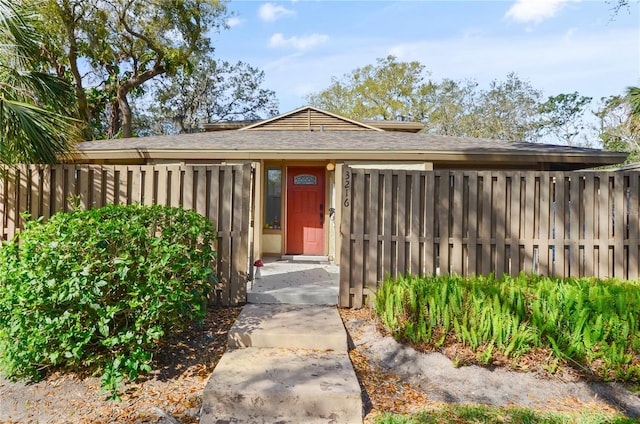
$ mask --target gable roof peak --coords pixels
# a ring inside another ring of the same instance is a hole
[[[384,130],[368,124],[341,116],[337,114],[330,112],[308,105],[280,115],[241,128],[240,131],[251,130],[302,130],[311,131],[354,130],[384,131]]]

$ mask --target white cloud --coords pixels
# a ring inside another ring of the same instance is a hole
[[[277,5],[273,3],[265,3],[261,5],[258,11],[259,16],[263,21],[272,22],[277,20],[283,17],[288,16],[295,15],[296,12],[281,5]]]
[[[282,33],[276,33],[269,39],[269,47],[273,48],[288,47],[297,50],[305,50],[328,41],[329,36],[322,34],[315,34],[317,33],[302,37],[293,36],[286,39]]]
[[[532,23],[537,24],[546,19],[554,17],[562,7],[566,3],[570,1],[581,1],[579,0],[517,0],[513,6],[507,11],[505,17],[520,23]]]
[[[231,28],[241,25],[245,22],[245,20],[238,17],[231,17],[226,22],[230,29]]]

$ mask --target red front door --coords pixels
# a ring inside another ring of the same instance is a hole
[[[323,167],[288,167],[287,176],[287,244],[286,249],[289,254],[324,255],[324,203],[325,199],[324,180],[325,172]]]

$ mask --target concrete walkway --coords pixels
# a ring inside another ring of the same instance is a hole
[[[331,264],[306,263],[290,263],[290,272],[281,272],[288,264],[281,263],[271,268],[273,274],[264,273],[262,278],[280,274],[278,285],[273,278],[268,299],[273,303],[246,304],[229,334],[229,348],[222,357],[204,390],[200,424],[245,423],[357,423],[361,424],[363,407],[360,387],[348,354],[347,334],[336,307],[324,304],[323,297],[304,295],[305,287],[314,286],[314,281],[299,281],[300,275],[327,276],[318,271]],[[283,303],[282,299],[294,299],[298,304]],[[305,300],[312,304],[299,304]],[[333,284],[338,284],[334,277]]]
[[[247,303],[254,303],[314,304],[319,305],[336,305],[338,301],[339,289],[339,266],[330,262],[324,257],[297,256],[290,259],[278,259],[272,258],[264,259],[264,265],[260,271],[260,276],[247,284]]]

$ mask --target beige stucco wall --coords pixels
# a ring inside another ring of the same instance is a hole
[[[262,251],[266,254],[270,253],[275,254],[281,252],[282,247],[282,236],[279,234],[262,234]]]
[[[368,162],[352,161],[348,161],[343,163],[353,168],[364,169],[382,169],[405,170],[430,171],[433,170],[433,163],[429,162]]]

